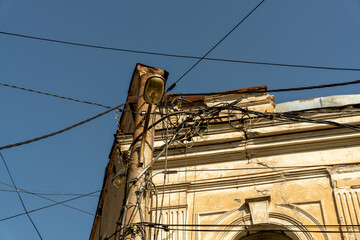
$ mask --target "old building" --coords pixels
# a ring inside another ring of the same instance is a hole
[[[273,240],[277,239],[310,240],[360,239],[360,103],[360,95],[334,96],[278,104],[274,104],[274,97],[266,92],[266,87],[262,86],[214,94],[186,96],[178,95],[167,95],[159,107],[155,109],[152,124],[161,119],[155,126],[154,157],[159,156],[151,168],[139,190],[139,205],[147,205],[136,211],[143,211],[143,222],[136,227],[143,238],[150,239],[224,239],[245,240],[258,239]],[[119,170],[125,168],[133,138],[135,107],[128,104],[123,111],[105,175],[104,184],[91,234],[90,239],[118,239],[123,232],[121,214],[126,209],[137,209],[133,206],[125,206],[124,188],[113,188],[112,179]],[[135,69],[134,76],[139,73]]]

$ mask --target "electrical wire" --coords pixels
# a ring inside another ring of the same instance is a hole
[[[206,57],[220,44],[239,26],[241,24],[260,6],[265,0],[263,0],[249,13],[237,24],[219,41],[204,55],[194,64],[179,78],[168,88],[166,92],[167,92],[171,91],[175,86],[176,88],[177,83],[180,81],[193,69]]]
[[[182,120],[178,119],[174,126],[176,126],[175,134],[172,136],[171,140],[176,140],[185,139],[194,134],[190,132],[198,133],[200,132],[196,129],[205,122],[209,122],[212,118],[225,109],[234,110],[238,110],[242,112],[250,118],[250,114],[259,115],[264,113],[254,111],[254,112],[247,109],[237,107],[236,104],[241,101],[242,97],[230,103],[221,103],[211,107],[204,108],[198,105],[197,107],[199,111],[176,111],[172,113],[167,113],[165,116],[160,109],[161,116],[160,120],[153,124],[148,128],[153,127],[157,124],[167,119],[171,116],[183,114]],[[283,115],[264,115],[270,119],[277,118],[294,121],[301,121],[321,123],[341,127],[348,127],[355,128],[359,127],[346,124],[345,125],[330,121],[309,119],[291,115],[281,114]],[[140,206],[143,196],[140,192],[140,189],[146,189],[140,187],[135,206],[133,206],[129,221],[125,224],[121,225],[121,229],[127,229],[122,234],[123,238],[131,230],[133,225],[131,222],[132,217],[136,215],[138,211],[140,215],[142,210],[141,210]],[[194,121],[193,127],[189,126],[184,127],[188,119],[185,114],[192,114],[191,121]],[[275,167],[267,167],[273,169],[279,168],[311,167],[309,166],[279,166]],[[256,168],[246,168],[226,169],[226,171],[233,170],[265,169],[267,168],[262,167]],[[171,104],[168,109],[174,109],[173,105],[178,99],[174,99],[170,104]],[[204,169],[203,171],[220,171],[225,169]],[[156,158],[162,154],[166,148],[168,140],[166,141],[165,146]],[[175,170],[174,173],[192,171],[191,170]],[[201,117],[202,120],[197,123],[194,119],[194,117]],[[142,235],[144,225],[137,225],[140,229]],[[155,235],[155,239],[160,228],[154,230]],[[159,222],[160,222],[162,209],[160,208]],[[146,181],[151,181],[151,179],[144,181],[141,185],[145,184]],[[181,132],[187,132],[184,136]],[[158,220],[156,217],[155,224]],[[179,138],[175,136],[179,134]],[[169,171],[165,171],[162,173],[166,173]],[[178,229],[170,229],[174,231]],[[166,128],[167,130],[169,125],[168,124]],[[203,170],[193,170],[196,171],[201,171]],[[115,233],[110,236],[115,236]],[[152,179],[156,174],[151,177]],[[162,191],[163,194],[165,191]]]
[[[125,103],[119,105],[94,116],[90,118],[70,126],[55,132],[31,139],[24,141],[12,144],[7,145],[0,147],[0,150],[6,149],[23,145],[38,141],[46,138],[54,136],[67,131],[84,124],[91,121],[119,108],[136,100],[141,97],[143,96],[141,95]]]
[[[23,192],[39,197],[43,199],[45,199],[52,202],[57,203],[64,206],[78,211],[81,212],[97,217],[101,217],[97,215],[72,206],[54,200],[43,196],[26,190],[19,188],[17,188],[17,187],[0,181],[0,184],[10,187],[15,188],[13,189],[20,190],[22,192]],[[17,192],[19,192],[18,190]]]
[[[293,121],[298,122],[304,122],[317,123],[329,125],[339,127],[349,128],[356,131],[360,131],[360,126],[349,124],[343,124],[335,122],[336,121],[323,120],[307,118],[298,116],[294,114],[286,113],[277,113],[261,112],[235,106],[235,104],[239,102],[242,99],[240,98],[230,103],[231,104],[225,103],[226,104],[221,103],[216,106],[211,107],[203,110],[207,113],[208,115],[210,110],[214,111],[211,114],[213,115],[221,111],[226,109],[233,110],[238,110],[243,113],[246,114],[252,114],[270,119],[281,119]]]
[[[240,111],[251,119],[250,115],[254,115],[271,119],[277,118],[286,120],[287,121],[299,121],[325,124],[340,127],[347,127],[356,130],[360,130],[359,126],[347,124],[341,124],[336,122],[330,121],[299,117],[299,116],[292,114],[283,114],[265,113],[249,110],[245,108],[236,107],[236,104],[241,101],[242,97],[230,103],[221,103],[211,107],[204,108],[201,106],[197,105],[197,111],[178,111],[161,115],[162,118],[148,128],[153,127],[157,124],[167,119],[171,116],[183,114],[182,121],[179,117],[175,123],[176,129],[175,133],[171,139],[174,140],[179,140],[184,139],[197,133],[199,134],[199,130],[197,128],[207,121],[207,123],[222,111],[227,109]],[[127,230],[122,234],[123,238],[134,225],[131,222],[132,217],[137,214],[138,210],[141,215],[141,208],[139,207],[141,204],[143,194],[139,190],[139,194],[137,194],[137,200],[130,216],[130,220],[124,225],[123,224],[121,229],[126,228]],[[186,170],[174,170],[173,173],[196,171],[220,171],[224,170],[228,171],[232,170],[267,169],[263,167],[259,168],[245,168],[223,169]],[[155,223],[150,223],[157,228],[155,231],[155,240],[157,236],[156,232],[160,229],[174,230],[184,230],[183,228],[175,229],[176,228],[169,229],[170,226],[174,227],[175,225],[169,225],[163,224],[156,226],[157,219],[155,219]],[[286,168],[315,167],[323,166],[325,165],[302,166],[278,166],[274,167],[266,166],[267,168],[276,169]],[[185,124],[190,120],[186,116],[186,114],[192,114],[191,121],[194,121],[193,126]],[[136,225],[142,231],[146,223],[143,222]],[[194,117],[202,117],[199,122],[195,121]],[[195,225],[181,225],[181,227],[188,226],[195,227]],[[158,156],[160,156],[167,148],[165,147]],[[146,181],[150,181],[150,179],[144,181],[141,185],[146,185]],[[170,104],[175,104],[176,100],[175,98]],[[173,105],[166,109],[174,109]],[[167,173],[171,171],[166,170],[161,173]],[[188,230],[187,231],[198,231],[195,229]],[[161,214],[160,212],[159,223],[161,218]],[[334,164],[329,164],[326,166],[331,166]],[[140,187],[140,189],[145,189],[145,187]],[[185,135],[181,134],[185,132],[187,133]],[[179,138],[175,136],[179,134]],[[169,125],[166,125],[167,130]],[[155,173],[151,178],[155,176]]]
[[[254,225],[219,225],[209,224],[205,225],[201,224],[166,224],[144,223],[139,223],[146,226],[150,228],[159,228],[166,231],[184,231],[207,232],[230,232],[249,231],[247,232],[254,231],[272,231],[294,232],[325,233],[345,233],[343,232],[352,233],[357,233],[360,231],[358,230],[318,230],[314,230],[286,229],[281,228],[277,229],[268,229],[269,225],[260,224]],[[360,225],[301,225],[307,227],[320,227],[318,226],[327,227],[360,227]],[[216,227],[214,228],[221,227],[230,227],[234,228],[238,227],[242,227],[245,229],[195,229],[189,228],[191,229],[185,229],[188,227]],[[295,227],[297,226],[291,225],[281,225],[281,227]],[[261,227],[266,227],[262,230]],[[175,227],[182,227],[180,228],[173,228]]]
[[[187,137],[187,135],[178,137],[176,136],[184,129],[184,125],[187,120],[188,122],[188,118],[185,118],[185,113],[192,114],[197,116],[201,114],[204,114],[204,111],[195,112],[193,111],[186,111],[188,112],[181,111],[177,111],[175,112],[166,114],[164,117],[162,114],[162,118],[154,123],[150,126],[149,125],[149,129],[153,127],[157,124],[161,122],[163,123],[163,120],[167,119],[171,116],[181,114],[183,114],[182,120],[182,124],[177,123],[177,127],[175,132],[171,138],[165,142],[165,144],[157,149],[158,150],[162,149],[161,151],[152,161],[139,175],[140,176],[144,173],[143,172],[149,169],[156,160],[160,157],[163,152],[167,150],[167,146],[177,139],[178,140]],[[132,217],[136,215],[136,214],[138,210],[140,215],[142,210],[141,211],[140,205],[141,199],[139,199],[142,194],[137,194],[136,197],[137,198],[136,203],[134,206],[132,206],[133,209],[130,215],[129,221],[125,224],[121,223],[122,226],[121,229],[124,229],[125,226],[127,230],[126,230],[122,234],[123,238],[126,235],[131,228],[131,221]],[[217,108],[213,110],[213,108],[208,108],[212,110],[210,114],[215,114],[219,112],[220,110],[221,109]],[[129,149],[129,152],[131,152],[132,147],[137,140],[136,138],[131,145]],[[108,239],[116,235],[116,233],[120,231],[120,230],[114,232]],[[138,192],[140,193],[143,189],[145,189],[140,186]],[[160,211],[159,221],[161,219],[161,215],[162,209]],[[156,237],[158,231],[155,231],[155,239]],[[231,104],[235,104],[239,101],[233,101],[235,102]],[[140,177],[135,178],[137,179],[138,181]],[[171,102],[173,103],[172,104],[176,101],[175,100]],[[190,130],[194,131],[195,129]]]
[[[43,92],[31,89],[21,87],[13,85],[2,83],[0,83],[0,85],[13,88],[31,92],[37,93],[49,96],[51,96],[59,98],[73,101],[87,104],[94,105],[109,109],[112,107],[105,105],[99,103],[82,100],[62,96],[45,92]],[[129,110],[123,109],[118,109],[119,112],[130,112],[136,114],[141,114],[141,113]],[[158,113],[152,113],[151,114],[155,115]]]
[[[217,229],[193,229],[173,228],[166,228],[165,227],[166,231],[175,231],[196,232],[237,232],[241,231],[250,232],[257,231],[262,232],[260,231],[273,232],[280,232],[278,231],[285,232],[292,232],[313,233],[359,233],[359,230],[299,230],[293,229],[295,230],[285,229],[280,229],[282,228],[276,229],[255,229],[257,230],[251,229],[221,229],[223,230]],[[156,228],[165,229],[161,227],[151,227]],[[354,225],[356,226],[360,226],[360,225]]]
[[[183,226],[188,227],[219,227],[217,228],[224,227],[267,227],[270,225],[268,224],[258,224],[254,225],[242,224],[158,224],[151,222],[142,222],[141,224],[145,225],[149,225],[150,227],[155,226],[177,227]],[[339,224],[305,224],[300,226],[309,227],[320,227],[318,226],[327,227],[360,227],[360,225],[358,224],[343,224],[345,225]],[[283,224],[280,226],[289,227],[294,227],[294,225],[288,224]]]
[[[49,193],[41,192],[37,192],[29,191],[31,192],[38,195],[47,196],[45,195],[52,196],[80,196],[84,194],[76,193]],[[17,192],[16,190],[6,189],[0,189],[0,192],[9,192],[13,193]],[[97,197],[100,195],[96,194],[98,195],[90,195],[87,197]],[[19,189],[20,192],[26,194],[26,193],[30,194],[29,192],[23,191]]]
[[[339,127],[348,128],[356,131],[360,131],[360,126],[349,124],[344,124],[338,123],[334,121],[315,119],[307,118],[298,116],[294,114],[288,113],[277,113],[261,112],[235,106],[235,104],[239,102],[242,99],[240,98],[230,103],[224,103],[226,104],[221,103],[214,106],[203,109],[199,112],[189,111],[177,111],[167,115],[161,118],[149,127],[153,127],[157,124],[170,116],[178,114],[183,112],[186,113],[190,113],[193,115],[201,116],[202,115],[212,116],[212,118],[221,111],[226,109],[231,110],[238,110],[243,113],[248,115],[251,114],[261,117],[272,119],[276,119],[288,121],[301,122],[306,122],[324,124]],[[209,117],[207,121],[211,121]],[[136,143],[134,139],[133,144]]]
[[[139,54],[151,55],[169,57],[189,59],[201,59],[209,61],[214,61],[234,63],[249,64],[264,65],[284,67],[304,68],[315,69],[332,70],[355,71],[360,71],[360,68],[346,68],[338,67],[316,66],[308,65],[292,64],[269,62],[252,61],[244,60],[229,59],[217,58],[213,58],[207,57],[203,58],[198,56],[193,56],[176,54],[156,52],[136,50],[120,48],[110,47],[81,43],[53,39],[35,36],[21,34],[2,31],[0,31],[0,34],[11,36],[43,41],[75,46],[86,47],[97,49],[109,50],[113,51],[124,52]]]
[[[198,93],[179,93],[167,94],[170,96],[181,96],[204,95],[208,96],[213,95],[223,95],[238,94],[253,93],[257,93],[278,92],[282,92],[297,91],[308,90],[326,88],[336,87],[349,85],[360,84],[360,80],[353,80],[355,81],[350,81],[338,83],[327,84],[319,85],[315,85],[303,87],[289,88],[275,89],[265,90],[267,89],[261,90],[243,90],[245,91],[237,90],[232,90],[224,92],[218,92]]]
[[[17,194],[23,208],[25,212],[25,213],[33,226],[38,235],[41,240],[43,239],[35,223],[31,217],[28,211],[22,198],[20,193],[17,191]],[[4,157],[2,153],[0,151],[0,155],[2,159],[7,171],[12,182],[13,186],[16,190],[19,189],[16,186],[15,182],[9,169],[6,162]]]
[[[160,224],[162,220],[162,214],[165,196],[165,190],[166,178],[166,174],[164,174],[162,189],[162,196],[161,203],[160,207],[159,218],[157,218],[157,209],[156,210],[155,223],[158,221]],[[166,130],[165,149],[165,155],[164,168],[166,172],[167,170],[168,152],[169,140],[168,142],[169,130],[169,126],[168,122],[166,122],[162,121],[163,125],[165,124],[166,126]],[[159,232],[160,231],[155,229],[154,234],[154,240],[157,240]],[[168,112],[167,103],[166,101],[165,103],[165,107],[167,115],[169,114]],[[163,126],[163,130],[165,127],[165,126]],[[153,174],[152,179],[154,176]],[[157,206],[155,207],[157,208]]]
[[[0,83],[0,85],[13,88],[22,90],[36,93],[45,95],[54,97],[68,100],[82,103],[99,106],[105,108],[110,109],[111,107],[101,104],[93,102],[83,100],[73,99],[75,98],[66,97],[55,94],[53,94],[36,90],[34,90],[17,86],[3,83]]]
[[[68,202],[76,200],[90,195],[98,193],[106,189],[101,189],[89,193],[83,194],[83,195],[72,198],[62,201],[48,205],[42,207],[27,211],[29,213],[36,212],[45,209],[62,204]],[[21,213],[4,218],[0,219],[0,222],[12,219],[26,214],[25,212],[23,213]],[[107,189],[114,187],[115,186],[111,186]]]
[[[146,189],[145,184],[146,186],[150,183],[156,188],[155,184],[151,182],[151,178],[149,179],[145,178],[145,180],[138,186],[138,190],[136,196],[136,202],[134,206],[132,206],[132,211],[128,218],[128,222],[124,224],[124,220],[126,215],[129,208],[126,203],[125,207],[125,211],[126,211],[123,215],[123,219],[121,222],[121,228],[105,239],[109,239],[115,236],[119,232],[125,229],[122,233],[122,237],[125,237],[131,229],[131,224],[132,220],[136,215],[139,211],[140,220],[144,218],[142,215],[141,203],[143,196],[142,192]],[[156,150],[162,149],[160,153],[154,158],[152,160],[144,169],[134,180],[132,178],[128,181],[134,184],[141,179],[142,175],[147,172],[160,156],[167,150],[167,146],[173,142],[177,137],[178,133],[183,129],[179,128],[167,142]],[[142,236],[146,236],[146,231],[140,228]],[[165,119],[173,115],[168,114],[161,118]],[[148,127],[148,130],[156,125],[155,123]],[[161,122],[162,121],[157,121],[157,124]],[[131,148],[130,146],[129,151],[130,153]],[[157,189],[156,192],[157,195]],[[155,201],[158,202],[158,200]]]
[[[233,107],[233,109],[236,109],[249,114],[253,114],[271,119],[277,118],[289,120],[297,122],[306,122],[323,124],[333,126],[345,128],[348,128],[360,132],[360,126],[358,126],[350,124],[342,124],[334,121],[313,119],[302,117],[291,114],[285,113],[274,113],[260,112],[252,110],[242,108],[238,107]]]

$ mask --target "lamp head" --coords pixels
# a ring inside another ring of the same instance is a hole
[[[165,90],[165,80],[163,77],[159,76],[150,76],[146,81],[144,91],[144,100],[149,104],[156,104],[160,102],[164,94]]]
[[[112,179],[113,185],[118,188],[124,188],[124,187],[126,183],[126,171],[125,169],[121,169]]]

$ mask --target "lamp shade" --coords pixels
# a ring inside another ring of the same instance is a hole
[[[165,79],[159,76],[150,76],[146,81],[144,91],[144,100],[149,104],[156,104],[160,102],[164,94],[165,88]]]
[[[124,188],[126,181],[126,171],[125,169],[121,169],[113,178],[112,181],[114,186],[118,188]]]

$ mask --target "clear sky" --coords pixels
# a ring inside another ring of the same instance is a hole
[[[0,31],[102,46],[194,56],[202,56],[260,2],[259,0],[195,1],[169,1],[71,0],[54,1],[44,0],[21,1],[15,0],[0,0]],[[335,67],[360,68],[360,0],[266,0],[257,10],[211,53],[209,57],[241,60]],[[196,60],[128,53],[59,44],[4,35],[0,34],[0,82],[114,106],[124,103],[132,73],[137,62],[165,69],[170,73],[168,83],[172,83],[184,73]],[[42,193],[87,193],[101,189],[105,169],[116,129],[115,112],[72,130],[38,142],[1,151],[19,188]],[[360,79],[360,72],[294,68],[208,61],[204,60],[180,82],[173,92],[210,92],[265,85],[270,89],[333,83]],[[0,146],[22,141],[49,133],[71,125],[106,110],[102,108],[0,86]],[[44,239],[88,239],[93,220],[93,216],[59,205],[30,214]],[[5,221],[0,221],[0,240],[40,239],[28,218],[24,215]],[[275,94],[276,103],[322,96],[349,94],[359,94],[359,84],[337,88]],[[0,219],[24,212],[16,193],[4,191],[12,189],[0,184]],[[96,211],[98,196],[90,196],[67,203],[70,205],[92,213]],[[33,195],[21,194],[27,209],[31,210],[53,203]],[[12,184],[4,165],[0,161],[0,182]],[[60,202],[74,196],[46,196]]]

